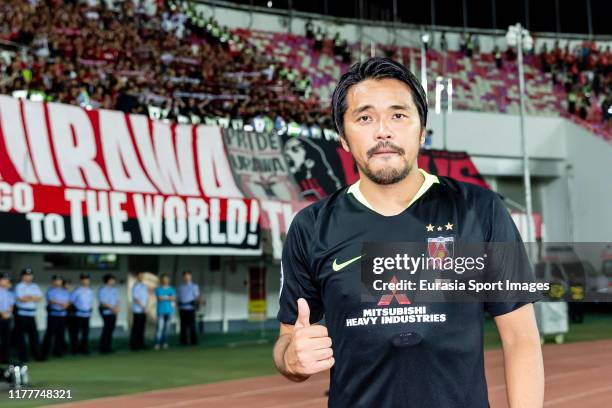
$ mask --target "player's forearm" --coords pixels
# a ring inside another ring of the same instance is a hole
[[[290,380],[296,382],[300,382],[304,381],[310,377],[308,376],[303,376],[292,373],[286,363],[285,357],[285,353],[290,344],[291,338],[291,334],[284,334],[279,337],[276,342],[273,351],[273,356],[275,364],[279,372],[284,376]]]
[[[543,406],[544,394],[544,371],[540,341],[539,336],[532,336],[522,338],[518,341],[503,345],[507,391],[507,396],[510,408],[540,408]]]

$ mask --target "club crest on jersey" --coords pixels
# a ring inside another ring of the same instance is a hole
[[[442,258],[453,257],[454,243],[454,237],[441,237],[429,238],[427,239],[428,245],[428,256],[432,258]]]

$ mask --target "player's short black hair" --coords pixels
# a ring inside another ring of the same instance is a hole
[[[426,96],[422,86],[415,76],[403,65],[389,58],[379,57],[372,57],[362,62],[353,64],[346,73],[342,75],[332,95],[332,115],[336,129],[342,137],[344,134],[344,127],[343,118],[347,108],[347,94],[350,87],[368,79],[373,79],[377,80],[389,78],[398,80],[406,84],[410,90],[414,102],[418,111],[422,129],[426,127],[428,109]]]

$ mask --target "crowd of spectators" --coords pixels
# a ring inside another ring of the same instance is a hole
[[[6,47],[0,59],[0,94],[24,94],[28,98],[81,105],[86,108],[118,109],[127,112],[148,114],[151,107],[157,107],[167,119],[174,120],[182,116],[196,123],[206,117],[240,118],[246,121],[271,111],[289,121],[303,123],[316,122],[322,113],[319,102],[310,94],[310,82],[304,73],[290,70],[268,57],[261,55],[248,43],[214,20],[196,12],[189,4],[164,1],[120,1],[109,7],[106,1],[48,0],[5,0],[0,6],[0,38]]]
[[[557,40],[552,50],[548,50],[547,42],[543,42],[541,48],[537,51],[533,49],[527,50],[526,55],[528,63],[535,60],[544,73],[550,73],[554,87],[560,87],[565,92],[567,110],[569,114],[593,123],[603,121],[608,130],[612,130],[612,54],[609,46],[598,45],[595,41],[586,41],[570,49],[569,41],[563,49]],[[461,33],[459,40],[459,50],[464,57],[472,58],[480,53],[480,43],[477,34]],[[516,61],[517,55],[515,49],[509,46],[504,49],[495,44],[491,54],[497,69],[504,69],[504,62]],[[446,33],[442,32],[440,36],[438,45],[441,52],[448,51]]]
[[[319,25],[315,26],[312,20],[308,20],[305,25],[305,37],[313,41],[313,50],[319,52],[323,51],[324,48],[328,39],[328,33],[323,27]],[[340,58],[343,63],[348,64],[352,61],[352,55],[351,48],[346,38],[342,38],[340,32],[335,32],[333,37],[329,38],[331,42],[331,48],[333,51],[333,55]]]
[[[604,50],[603,46],[598,46],[595,41],[585,41],[571,49],[568,43],[563,49],[557,41],[553,49],[549,51],[544,43],[538,56],[543,71],[551,74],[553,82],[555,86],[563,87],[567,97],[567,109],[569,114],[578,116],[581,120],[596,121],[602,120],[612,131],[612,53],[608,45]]]
[[[612,130],[612,53],[609,46],[598,46],[595,41],[586,41],[570,49],[569,41],[563,49],[557,40],[552,50],[549,51],[545,41],[538,52],[533,49],[527,51],[527,57],[534,56],[543,72],[550,74],[555,87],[562,87],[566,96],[566,104],[568,113],[586,121],[594,123],[602,121],[608,130]],[[463,33],[460,37],[459,50],[465,57],[470,58],[480,53],[480,47],[479,40],[476,34]],[[495,44],[492,54],[497,69],[503,69],[505,61],[515,61],[517,57],[516,52],[513,47],[508,47],[504,50]],[[445,33],[441,33],[439,47],[442,52],[447,51],[447,43]]]
[[[209,118],[241,119],[246,124],[255,117],[332,128],[329,110],[312,92],[310,79],[307,71],[289,68],[270,55],[263,55],[244,38],[194,9],[189,3],[172,0],[86,0],[4,0],[0,5],[0,75],[0,93],[43,100],[74,104],[87,108],[117,109],[125,112],[148,114],[157,118],[197,123]],[[593,42],[586,42],[572,50],[567,46],[563,49],[557,44],[550,52],[544,44],[537,56],[543,71],[551,73],[554,84],[565,89],[568,113],[585,120],[602,121],[612,128],[612,77],[610,69],[612,57],[609,47],[603,50]],[[320,26],[308,20],[304,30],[315,51],[330,53],[345,64],[352,62],[351,45],[336,32],[332,37]],[[459,51],[470,59],[481,52],[478,35],[465,33],[460,36]],[[512,61],[517,57],[511,46],[503,51],[497,45],[492,53],[496,66],[502,70],[505,61]],[[442,33],[438,40],[441,51],[447,51],[446,34]],[[396,45],[382,48],[388,56],[395,56]]]

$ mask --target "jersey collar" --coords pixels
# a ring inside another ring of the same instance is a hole
[[[419,168],[418,171],[423,175],[425,180],[420,188],[415,195],[406,208],[408,208],[421,197],[424,193],[428,191],[430,187],[434,184],[439,183],[438,177],[430,174],[423,170],[424,169]],[[361,192],[359,188],[360,180],[358,180],[348,188],[347,193],[353,194],[356,199],[365,206],[371,210],[377,212],[370,204],[366,199]]]

